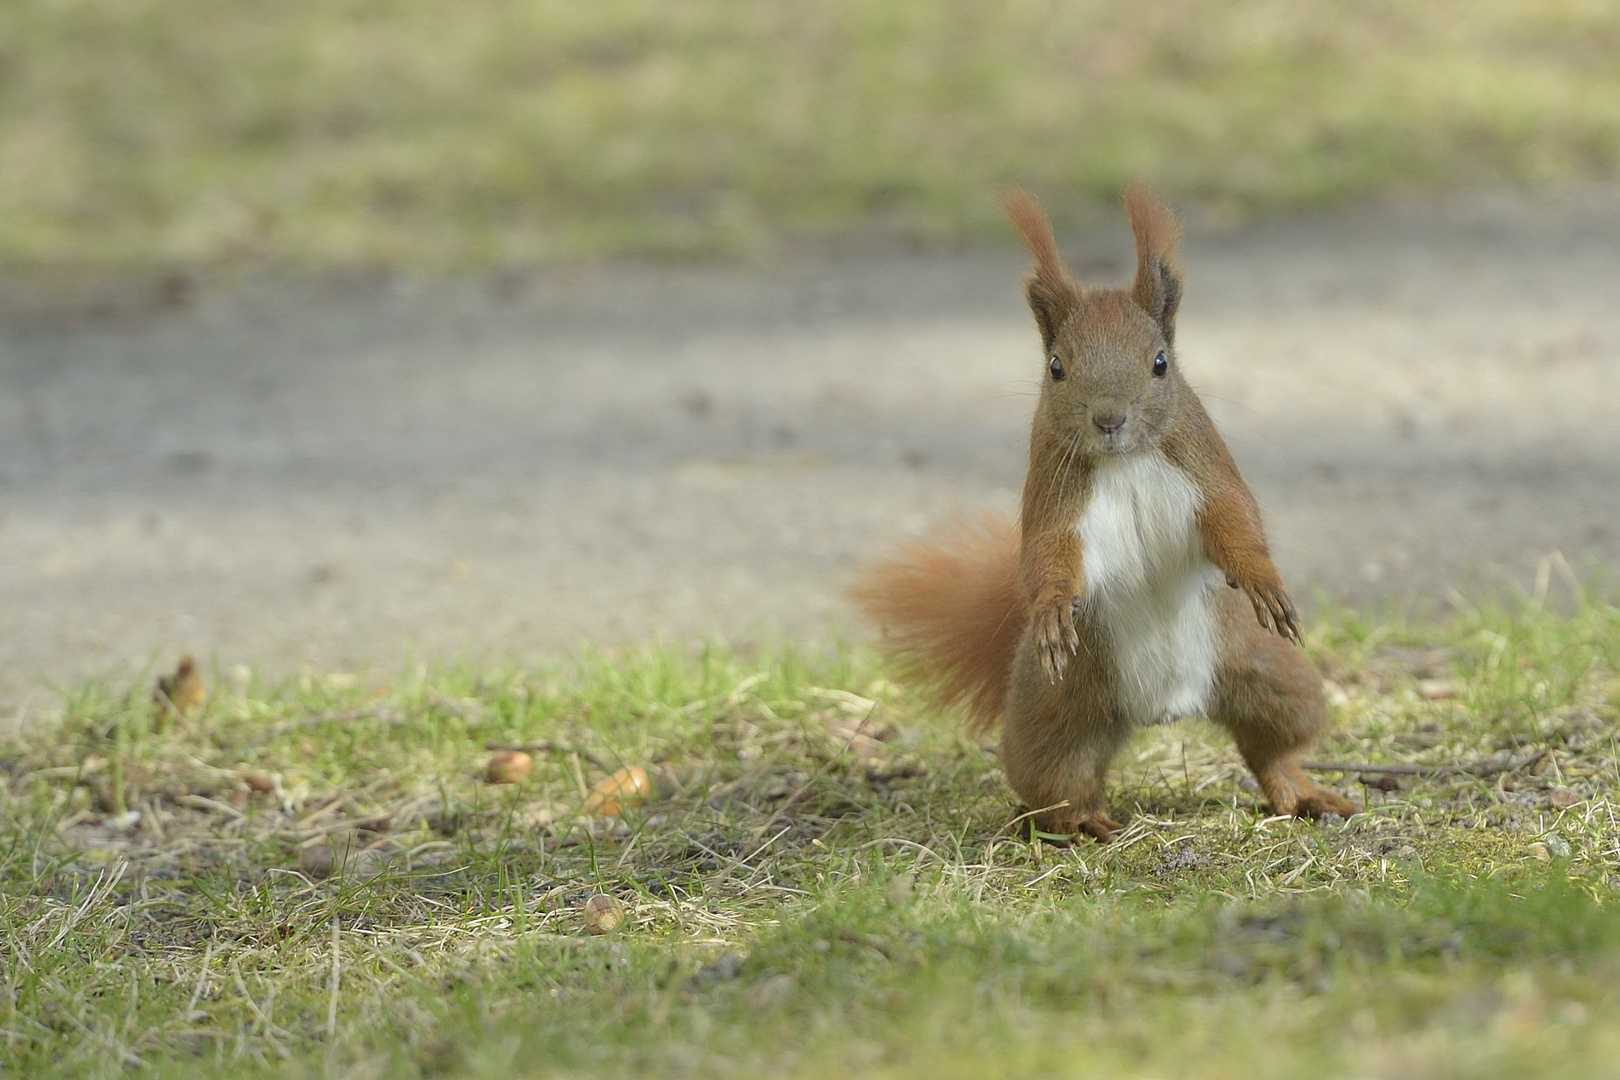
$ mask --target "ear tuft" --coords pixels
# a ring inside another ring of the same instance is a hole
[[[1180,220],[1170,208],[1161,202],[1143,185],[1133,183],[1124,190],[1124,203],[1135,239],[1138,265],[1132,290],[1133,298],[1160,326],[1167,342],[1173,343],[1175,317],[1181,299],[1183,277],[1177,251],[1184,232]]]
[[[1081,288],[1071,277],[1061,259],[1050,222],[1040,205],[1021,188],[1003,194],[1002,203],[1009,220],[1032,254],[1035,263],[1025,281],[1026,297],[1043,339],[1043,346],[1049,349],[1063,323],[1079,303]]]

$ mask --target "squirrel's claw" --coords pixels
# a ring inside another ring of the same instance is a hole
[[[1051,684],[1061,680],[1069,657],[1078,652],[1079,638],[1074,623],[1074,615],[1078,605],[1078,597],[1042,608],[1035,615],[1035,643],[1043,671]]]
[[[1285,639],[1302,645],[1302,633],[1299,625],[1297,612],[1285,588],[1278,582],[1241,586],[1251,601],[1258,622],[1263,628],[1273,631]],[[1229,575],[1228,582],[1233,580]]]

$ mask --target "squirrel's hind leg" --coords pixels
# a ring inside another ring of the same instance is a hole
[[[1003,724],[1001,751],[1006,781],[1034,813],[1027,821],[1037,833],[1068,838],[1089,837],[1105,843],[1124,826],[1105,812],[1105,778],[1109,764],[1132,730],[1112,709],[1102,709],[1096,681],[1104,676],[1083,644],[1060,680],[1055,683],[1046,678],[1027,635],[1016,661],[1015,676]]]
[[[1326,726],[1326,709],[1321,678],[1299,648],[1280,637],[1256,629],[1251,623],[1227,620],[1230,643],[1217,674],[1214,699],[1209,718],[1231,733],[1274,813],[1314,818],[1330,812],[1347,817],[1361,810],[1354,801],[1317,785],[1300,767],[1297,756],[1317,739]]]

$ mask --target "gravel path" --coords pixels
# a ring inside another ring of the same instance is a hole
[[[185,648],[224,666],[396,669],[406,657],[535,657],[591,643],[788,633],[816,638],[852,625],[838,590],[856,562],[946,511],[1014,505],[1039,355],[1017,286],[1023,260],[1010,248],[962,253],[828,257],[782,269],[601,267],[474,283],[387,281],[216,284],[163,305],[115,295],[94,306],[15,297],[0,307],[0,711],[48,701],[45,685],[99,673],[119,678]],[[1591,560],[1620,567],[1620,200],[1592,195],[1553,203],[1479,198],[1461,206],[1384,206],[1221,233],[1195,231],[1186,248],[1190,286],[1179,329],[1184,361],[1266,506],[1282,566],[1295,591],[1366,603],[1439,597],[1504,581],[1530,588],[1542,566],[1560,590],[1558,551],[1585,577]],[[1124,226],[1071,246],[1083,277],[1116,282],[1129,275]]]

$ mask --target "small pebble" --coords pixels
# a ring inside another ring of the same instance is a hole
[[[1549,799],[1552,806],[1559,809],[1569,808],[1581,799],[1575,792],[1565,788],[1558,788],[1551,791]]]
[[[324,879],[330,875],[335,858],[332,844],[323,837],[320,841],[300,848],[298,862],[300,871],[312,879]]]
[[[367,848],[356,853],[351,865],[346,865],[345,869],[350,871],[361,880],[368,881],[382,874],[388,869],[392,856],[390,852],[377,848]]]
[[[1539,861],[1545,862],[1549,862],[1551,858],[1551,854],[1547,843],[1536,842],[1529,845],[1528,850],[1529,854]]]
[[[724,980],[735,979],[741,974],[744,962],[744,957],[737,953],[725,953],[707,968],[715,979]]]
[[[342,831],[326,835],[300,848],[299,855],[299,870],[312,879],[321,879],[353,869],[360,854],[357,837],[350,831]]]
[[[767,1012],[776,1010],[786,1003],[792,995],[795,985],[794,977],[785,973],[778,973],[762,979],[750,987],[745,994],[745,1003],[756,1012]]]
[[[110,816],[103,819],[101,823],[106,828],[118,831],[127,831],[135,828],[141,822],[142,814],[141,810],[130,810],[123,813]]]
[[[1571,846],[1563,837],[1554,835],[1547,838],[1545,842],[1546,847],[1552,856],[1561,858],[1568,857],[1571,853]]]

